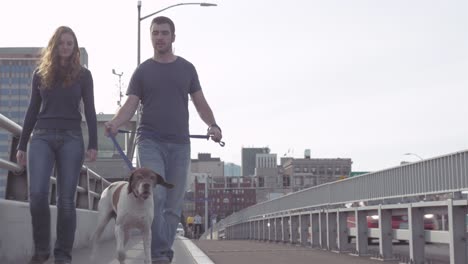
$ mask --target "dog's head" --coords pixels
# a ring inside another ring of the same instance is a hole
[[[146,199],[152,195],[152,189],[158,184],[159,184],[167,188],[171,188],[175,187],[171,184],[166,182],[162,176],[151,170],[146,168],[137,168],[131,172],[129,180],[128,189],[128,193],[134,193],[136,197]]]

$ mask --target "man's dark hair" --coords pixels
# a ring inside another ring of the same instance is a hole
[[[169,24],[172,34],[173,36],[175,33],[175,27],[174,23],[170,18],[163,16],[158,16],[153,19],[151,25],[156,24],[160,25],[163,24]]]

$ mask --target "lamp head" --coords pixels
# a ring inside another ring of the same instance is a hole
[[[209,3],[200,3],[200,6],[205,7],[213,6],[217,6],[217,4]]]

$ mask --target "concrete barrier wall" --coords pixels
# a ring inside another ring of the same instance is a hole
[[[0,263],[7,264],[27,263],[32,255],[33,249],[31,218],[29,208],[29,203],[0,199]],[[77,228],[75,236],[74,248],[89,247],[91,237],[97,225],[97,212],[81,209],[77,209]],[[51,249],[55,243],[56,233],[56,224],[57,208],[51,205]],[[110,239],[114,237],[114,221],[110,221],[101,239],[102,240]]]

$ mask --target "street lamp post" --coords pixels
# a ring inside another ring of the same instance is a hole
[[[123,96],[121,90],[121,77],[123,74],[123,72],[119,73],[116,72],[115,69],[112,69],[112,72],[113,74],[118,76],[119,78],[119,99],[117,103],[120,108],[121,106],[121,101]]]
[[[414,153],[406,153],[403,155],[410,155],[415,156],[421,160],[422,160],[424,159],[420,156]]]
[[[141,4],[142,6],[141,0],[137,1],[138,15],[138,30],[137,35],[138,33],[137,40],[137,67],[140,63],[140,59],[141,39],[141,21],[147,18],[155,15],[168,9],[179,6],[186,5],[198,5],[202,7],[217,6],[217,4],[200,2],[180,3],[172,5],[152,13],[143,17],[141,17]]]

